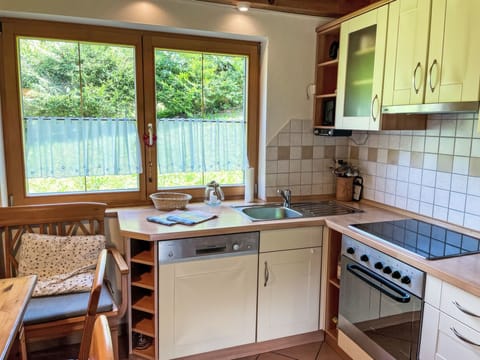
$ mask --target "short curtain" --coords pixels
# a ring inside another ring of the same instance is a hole
[[[226,171],[244,170],[246,166],[246,122],[242,120],[230,119],[191,119],[179,118],[169,119],[157,119],[157,156],[159,170],[161,174],[188,172]]]
[[[137,123],[134,119],[51,117],[28,117],[24,119],[25,142],[26,178],[60,178],[82,176],[128,175],[142,172],[142,168]]]

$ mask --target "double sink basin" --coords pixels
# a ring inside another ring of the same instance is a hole
[[[342,215],[354,213],[363,211],[358,209],[344,205],[332,200],[324,200],[326,201],[306,202],[292,203],[290,207],[286,207],[281,204],[272,204],[252,205],[234,206],[233,208],[249,218],[252,221],[259,221],[276,220],[311,217],[317,217],[337,215]]]

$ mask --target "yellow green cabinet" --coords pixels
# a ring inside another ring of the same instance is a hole
[[[480,69],[478,65],[480,58],[480,43],[475,34],[480,34],[480,23],[477,18],[480,13],[480,0],[399,0],[389,4],[388,32],[384,82],[383,105],[401,105],[431,103],[479,101],[479,81]]]
[[[479,101],[480,51],[480,43],[479,39],[480,31],[480,0],[434,0],[432,6],[429,52],[429,60],[425,103],[446,102],[454,102]]]
[[[380,130],[384,66],[385,58],[386,38],[388,14],[388,6],[383,6],[341,23],[339,64],[337,88],[336,128],[358,130]]]
[[[420,104],[424,102],[425,84],[427,69],[427,56],[429,33],[430,10],[431,0],[398,0],[390,4],[389,14],[384,84],[383,105],[393,105]]]

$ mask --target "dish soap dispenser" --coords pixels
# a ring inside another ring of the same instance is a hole
[[[220,186],[217,182],[213,180],[213,181],[209,182],[206,187],[205,190],[204,202],[208,205],[213,206],[219,206],[224,199],[224,194]]]

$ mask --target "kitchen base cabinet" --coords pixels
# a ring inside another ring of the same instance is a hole
[[[260,245],[258,291],[257,342],[315,331],[319,329],[320,278],[321,272],[321,249],[323,233],[323,227],[304,228],[264,231],[260,232]]]
[[[427,280],[420,352],[420,359],[428,360],[433,359],[480,359],[480,298],[428,275]]]

